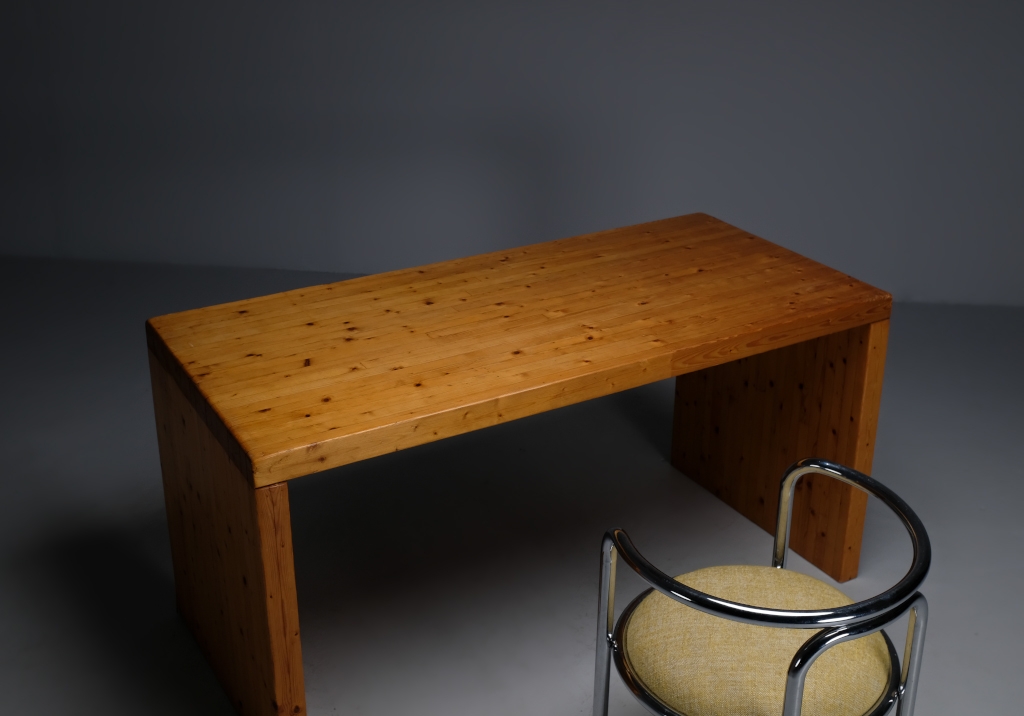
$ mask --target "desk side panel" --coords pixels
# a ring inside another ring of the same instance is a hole
[[[814,457],[830,459],[869,474],[871,470],[888,332],[888,320],[883,320],[677,377],[673,435],[672,464],[770,533],[774,533],[779,483],[784,470],[799,458]],[[790,547],[837,580],[844,581],[857,576],[867,494],[828,478],[805,477],[797,485]]]
[[[160,361],[150,352],[150,365],[178,608],[240,715],[305,714],[305,706],[287,488],[284,484],[253,489],[250,475],[244,475]]]

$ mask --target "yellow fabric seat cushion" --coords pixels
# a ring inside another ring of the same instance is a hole
[[[782,712],[787,669],[794,655],[815,630],[752,626],[705,614],[653,591],[638,605],[625,628],[622,648],[627,662],[646,687],[675,710],[688,716],[779,716]],[[813,663],[805,683],[803,710],[804,716],[859,716],[869,711],[886,688],[891,670],[888,649],[882,636],[877,633],[832,647]],[[753,566],[726,566],[702,569],[675,577],[678,581],[706,593],[732,601],[769,608],[805,610],[843,606],[852,603],[842,592],[808,575],[783,569]]]

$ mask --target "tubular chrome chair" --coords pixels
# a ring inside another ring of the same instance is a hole
[[[855,470],[821,459],[805,459],[788,468],[781,485],[772,567],[714,567],[671,578],[645,559],[622,530],[610,530],[603,539],[594,701],[594,716],[607,715],[610,662],[612,658],[627,687],[648,710],[660,716],[709,716],[713,714],[777,714],[799,716],[805,706],[809,714],[882,716],[894,712],[900,716],[912,716],[927,618],[927,600],[917,591],[929,569],[932,549],[924,526],[907,504],[887,487]],[[913,543],[913,562],[908,572],[895,586],[876,596],[854,604],[839,591],[812,577],[785,569],[795,484],[802,476],[813,473],[828,476],[864,490],[882,500],[903,522]],[[615,575],[617,555],[649,585],[614,622]],[[910,615],[902,665],[884,629],[909,611]]]

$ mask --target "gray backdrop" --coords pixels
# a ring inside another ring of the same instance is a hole
[[[148,3],[101,1],[86,3],[35,2],[9,6],[0,21],[3,72],[0,254],[373,272],[703,210],[892,291],[898,300],[1024,305],[1024,201],[1024,4],[1007,2],[938,3],[650,2],[596,2]]]

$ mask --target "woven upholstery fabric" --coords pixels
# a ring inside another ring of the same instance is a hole
[[[708,615],[654,592],[639,604],[625,628],[624,651],[631,668],[649,690],[674,709],[689,716],[778,716],[782,713],[787,669],[798,648],[816,632],[812,629],[794,629],[752,626]],[[881,635],[877,633],[832,647],[814,662],[806,678],[803,705],[804,716],[861,716],[873,706],[886,687],[891,668],[888,650]],[[788,570],[754,566],[729,566],[701,569],[675,578],[700,591],[729,600],[764,607],[794,610],[837,607],[852,603],[842,592],[810,576]]]

